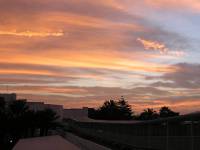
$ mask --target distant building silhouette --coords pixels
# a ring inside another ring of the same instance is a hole
[[[86,107],[80,108],[68,109],[64,109],[62,105],[51,104],[47,104],[43,102],[37,102],[30,101],[26,99],[17,99],[17,94],[15,93],[0,93],[0,101],[5,101],[6,104],[8,104],[12,102],[17,100],[24,101],[25,101],[28,106],[30,110],[37,111],[41,111],[47,109],[51,109],[55,112],[56,112],[59,117],[59,119],[60,121],[65,118],[68,119],[73,119],[79,121],[87,120],[88,118],[88,108]]]
[[[63,117],[66,119],[71,119],[79,121],[84,121],[89,119],[88,116],[88,108],[86,107],[84,107],[81,109],[76,108],[72,109],[64,109],[63,112]]]
[[[14,101],[18,98],[15,97],[17,97],[15,93],[7,94],[9,93],[0,93],[0,100],[3,100],[7,103]]]
[[[46,104],[43,102],[27,102],[27,104],[30,110],[37,111],[41,111],[47,109],[51,109],[55,112],[56,112],[59,117],[59,118],[57,119],[61,121],[63,118],[63,106],[61,105],[50,104]]]

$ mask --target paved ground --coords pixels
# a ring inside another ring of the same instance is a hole
[[[39,137],[35,138],[23,139],[19,140],[19,141],[15,146],[13,149],[14,150],[82,150],[76,146],[68,141],[59,136],[47,136],[45,137]]]
[[[66,132],[65,137],[66,139],[72,143],[77,146],[82,150],[112,150],[108,148],[103,146],[90,141],[79,137],[73,134]]]

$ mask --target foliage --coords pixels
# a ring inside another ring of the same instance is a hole
[[[169,107],[163,106],[165,107],[161,107],[160,111],[159,109],[159,114],[161,118],[164,118],[177,116],[180,114],[177,112],[172,111]]]
[[[40,128],[40,136],[43,136],[48,134],[48,130],[51,128],[54,128],[59,125],[59,123],[55,121],[59,118],[53,110],[49,109],[44,109],[46,110],[36,112],[35,123],[36,121],[36,127]]]
[[[30,110],[26,103],[26,101],[14,101],[11,103],[6,104],[4,100],[1,99],[0,102],[0,149],[8,150],[11,149],[14,144],[21,138],[31,137],[35,136],[37,130],[41,131],[40,132],[40,136],[48,135],[47,134],[49,129],[50,129],[54,128],[60,124],[57,121],[58,117],[54,111],[50,109],[48,109],[40,111],[35,112]]]
[[[159,113],[158,113],[154,110],[149,108],[144,110],[139,116],[138,119],[141,120],[151,120],[161,118],[166,118],[170,117],[179,116],[179,113],[177,112],[172,111],[169,107],[163,106],[165,107],[161,107],[159,111]]]
[[[150,120],[157,119],[159,117],[159,113],[158,115],[157,113],[154,109],[150,108],[145,109],[141,114],[140,113],[139,120]]]
[[[170,117],[177,116],[180,114],[177,112],[175,112],[170,109],[170,108],[165,106],[160,108],[159,112],[156,111],[152,108],[148,108],[146,109],[137,116],[134,116],[133,110],[132,110],[130,105],[128,103],[124,98],[123,95],[118,101],[112,100],[108,100],[104,102],[102,106],[101,105],[98,109],[90,108],[88,111],[88,117],[93,119],[102,120],[129,120],[133,119],[142,120],[152,120],[160,118],[165,118]]]
[[[93,118],[93,119],[110,120],[128,120],[132,119],[133,112],[130,105],[128,103],[122,96],[118,101],[113,100],[109,100],[104,102],[103,105],[96,110],[92,109],[89,112],[89,117]]]

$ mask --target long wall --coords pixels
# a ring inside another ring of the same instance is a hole
[[[120,145],[128,145],[133,148],[135,147],[139,149],[166,150],[200,150],[200,114],[195,114],[193,115],[183,116],[155,121],[151,121],[136,123],[111,123],[105,122],[107,123],[99,122],[79,122],[75,121],[71,123],[72,132],[75,132],[89,137],[98,139],[103,140],[108,143],[114,143]]]

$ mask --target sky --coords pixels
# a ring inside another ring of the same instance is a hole
[[[200,107],[200,37],[200,0],[126,0],[0,0],[0,93],[12,92],[16,92],[19,98],[25,98],[31,101],[43,101],[47,103],[60,104],[66,108],[93,107],[99,107],[105,100],[114,99],[118,99],[123,95],[135,112],[139,112],[146,108],[154,108],[158,110],[161,106],[168,106],[173,109],[182,113],[187,113],[199,111]]]

